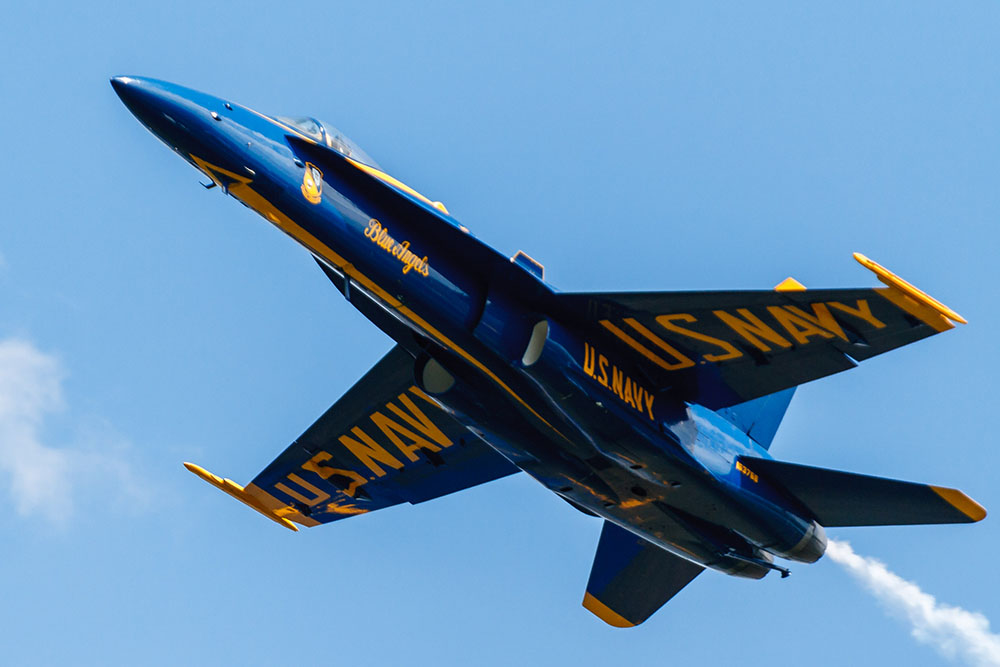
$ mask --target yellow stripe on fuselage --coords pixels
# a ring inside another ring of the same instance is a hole
[[[444,204],[439,201],[433,201],[409,186],[379,169],[365,164],[344,155],[346,160],[359,169],[379,179],[432,206],[445,214],[450,215]],[[314,138],[305,134],[297,129],[274,118],[270,117],[248,108],[247,110],[279,127],[292,133],[299,137],[317,145],[323,145]]]
[[[248,178],[234,174],[191,155],[196,164],[214,180],[218,179],[211,172],[221,173],[235,180],[229,187],[229,192],[234,196],[277,226],[313,253],[320,256],[380,298],[443,345],[456,353],[490,378],[539,420],[559,435],[566,438],[489,368],[401,302],[362,273],[354,266],[278,209],[269,201],[251,187]]]
[[[430,205],[448,215],[447,209],[441,201],[433,201],[404,183],[380,170],[345,156],[348,162],[364,172],[381,180]]]

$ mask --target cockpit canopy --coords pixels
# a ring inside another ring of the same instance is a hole
[[[310,117],[285,117],[279,116],[275,119],[294,128],[313,139],[358,162],[380,169],[378,164],[356,144],[334,126]]]

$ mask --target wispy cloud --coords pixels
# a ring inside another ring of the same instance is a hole
[[[910,623],[911,633],[918,641],[930,645],[947,658],[959,658],[968,664],[983,666],[1000,664],[1000,635],[990,632],[989,621],[984,615],[938,602],[933,596],[921,590],[919,586],[896,575],[878,560],[858,555],[847,541],[829,540],[827,555],[862,583],[891,611],[902,616]]]
[[[123,456],[124,445],[120,442],[108,442],[105,448],[86,443],[62,447],[51,446],[43,440],[45,418],[64,408],[62,385],[64,371],[56,358],[41,351],[29,341],[21,339],[0,339],[0,486],[7,480],[14,508],[21,516],[37,516],[56,522],[64,521],[73,513],[81,486],[105,481],[103,492],[110,495],[138,494],[131,467]],[[92,443],[95,439],[91,436],[84,439]]]

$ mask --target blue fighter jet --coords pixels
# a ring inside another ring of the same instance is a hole
[[[773,571],[788,575],[774,557],[812,564],[826,549],[825,527],[976,522],[986,511],[961,491],[777,461],[767,451],[797,385],[855,367],[860,361],[965,323],[957,313],[868,258],[854,255],[884,286],[853,289],[808,289],[790,277],[771,290],[695,292],[573,293],[558,292],[544,281],[542,265],[521,251],[509,259],[475,237],[446,208],[384,172],[374,160],[333,126],[312,118],[269,116],[228,100],[149,78],[119,76],[110,83],[139,122],[212,181],[206,184],[240,200],[306,249],[341,295],[397,344],[364,377],[245,487],[186,462],[188,469],[284,527],[316,526],[406,502],[418,503],[523,471],[578,510],[604,522],[582,605],[612,626],[639,625],[706,568],[755,580]]]

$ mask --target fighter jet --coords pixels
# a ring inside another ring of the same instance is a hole
[[[639,625],[706,568],[752,580],[787,571],[775,558],[812,564],[825,553],[825,527],[976,522],[986,517],[984,508],[956,489],[842,472],[775,460],[768,450],[797,386],[854,367],[861,361],[965,323],[960,315],[872,260],[853,256],[883,284],[876,288],[808,289],[790,277],[771,290],[687,292],[568,293],[546,284],[543,265],[523,252],[508,258],[475,237],[448,209],[385,172],[369,155],[332,125],[309,117],[271,116],[222,98],[153,79],[118,76],[111,86],[138,120],[220,190],[261,215],[309,253],[342,296],[395,342],[395,347],[245,487],[188,462],[186,468],[285,528],[313,527],[400,504],[422,502],[523,471],[578,510],[604,522],[582,605],[612,627]]]

